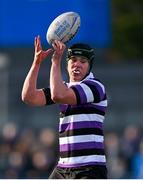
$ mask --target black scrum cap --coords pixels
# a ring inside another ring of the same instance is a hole
[[[90,66],[90,70],[91,70],[94,58],[95,58],[95,54],[94,49],[89,46],[88,44],[78,43],[77,44],[73,44],[70,48],[68,48],[67,56],[67,60],[68,60],[73,57],[76,56],[78,56],[86,58],[89,62]]]

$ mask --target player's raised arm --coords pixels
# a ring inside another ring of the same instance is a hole
[[[46,99],[44,93],[42,89],[37,89],[37,79],[41,63],[50,53],[51,55],[52,49],[49,49],[45,51],[43,51],[41,46],[40,37],[38,36],[39,37],[35,37],[35,41],[34,43],[35,47],[35,51],[34,60],[30,69],[28,73],[24,82],[21,97],[22,95],[22,100],[26,103],[30,105],[38,106],[45,105],[46,103]]]
[[[53,44],[54,50],[55,50],[52,58],[52,62],[50,74],[50,80],[51,96],[52,100],[56,103],[67,104],[76,104],[76,96],[73,90],[72,89],[67,87],[63,82],[62,76],[61,73],[61,59],[65,48],[65,44],[60,41],[55,40]]]

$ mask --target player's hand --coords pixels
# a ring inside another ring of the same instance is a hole
[[[52,45],[54,49],[53,58],[52,56],[52,61],[55,61],[60,62],[62,56],[66,47],[66,46],[63,42],[56,40],[52,43]]]
[[[42,48],[41,43],[40,36],[39,36],[35,37],[35,39],[34,43],[35,49],[34,62],[37,64],[41,64],[41,63],[47,56],[53,52],[52,48],[49,49],[44,51]]]

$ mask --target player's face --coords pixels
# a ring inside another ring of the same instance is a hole
[[[68,66],[67,67],[69,75],[70,81],[71,82],[76,82],[80,81],[85,77],[89,70],[89,63],[87,59],[82,57],[80,57],[74,56],[76,57],[72,57],[68,62]]]

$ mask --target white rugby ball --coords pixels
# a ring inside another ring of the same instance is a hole
[[[64,43],[68,42],[70,40],[74,37],[78,30],[80,26],[80,17],[78,13],[74,12],[67,12],[60,15],[56,18],[53,21],[50,25],[47,31],[46,38],[49,44],[51,45],[54,39],[55,40],[59,40],[63,42]]]

